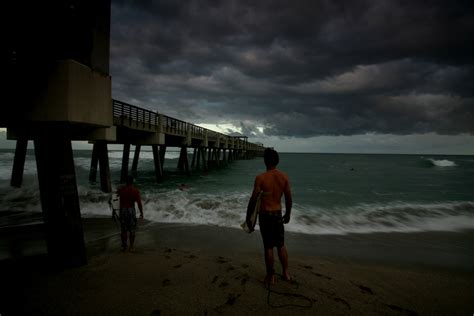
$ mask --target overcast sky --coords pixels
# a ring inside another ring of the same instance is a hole
[[[280,1],[201,1],[112,1],[111,38],[111,67],[113,98],[146,107],[171,116],[225,132],[239,131],[249,136],[251,141],[258,141],[283,151],[314,152],[459,153],[474,154],[474,1],[340,1],[336,0]]]
[[[148,107],[171,116],[225,131],[238,130],[257,140],[285,151],[380,152],[439,152],[474,153],[474,41],[474,18],[473,1],[312,1],[269,1],[113,1],[111,36],[111,73],[113,80],[113,96],[121,100]]]

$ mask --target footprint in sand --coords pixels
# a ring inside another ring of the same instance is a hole
[[[238,294],[230,293],[228,296],[227,300],[225,303],[214,308],[215,311],[220,314],[223,314],[225,311],[226,306],[230,306],[234,305],[236,301],[241,295],[242,294]]]
[[[223,263],[227,263],[228,261],[226,258],[222,257],[218,257],[216,260],[216,262],[221,264]]]
[[[313,272],[311,272],[312,274],[322,278],[324,278],[328,280],[332,280],[332,277],[326,276],[319,273]]]
[[[241,280],[241,285],[245,285],[245,284],[249,279],[250,278],[248,274],[246,273],[245,274],[239,275],[238,275],[233,279],[236,280]]]
[[[171,285],[171,280],[167,279],[163,280],[162,284],[163,286],[167,286]]]
[[[361,291],[361,292],[366,293],[372,295],[374,295],[373,291],[368,287],[361,285],[358,286]]]
[[[333,278],[316,272],[311,272],[312,274],[317,276],[320,277],[324,278],[328,280],[330,280]],[[301,265],[299,266],[308,270],[313,270],[313,267],[309,265]]]
[[[182,265],[183,264],[179,264],[172,267],[176,269],[177,269],[181,267]]]
[[[216,262],[221,264],[229,262],[230,260],[223,257],[219,256],[216,261]]]
[[[335,295],[336,293],[335,292],[331,292],[322,288],[319,288],[319,291],[324,294],[328,297],[336,296]]]
[[[346,305],[347,308],[350,309],[351,309],[351,307],[349,303],[343,299],[338,297],[335,297],[334,300],[335,301],[343,304]]]
[[[395,305],[387,304],[387,306],[391,309],[400,313],[402,313],[411,316],[418,316],[418,313],[414,311],[400,307]]]
[[[371,288],[368,287],[363,285],[358,284],[352,281],[350,282],[355,286],[359,288],[362,293],[367,294],[374,295],[374,293]]]
[[[228,282],[224,281],[220,283],[219,286],[220,288],[225,287],[226,287],[230,284]]]
[[[327,290],[320,288],[319,287],[320,292],[322,292],[326,297],[331,299],[335,301],[336,302],[344,304],[348,309],[351,309],[351,305],[345,300],[341,298],[336,296],[336,293],[327,291]]]
[[[242,295],[240,294],[236,295],[232,293],[230,293],[228,297],[228,299],[226,303],[228,305],[233,305],[237,299]]]
[[[214,276],[213,281],[212,279],[211,284],[213,284],[217,281],[218,277],[219,276]]]

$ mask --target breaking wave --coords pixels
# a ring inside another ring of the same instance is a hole
[[[419,197],[427,202],[413,202],[419,195],[407,196],[405,188],[391,191],[381,188],[371,189],[372,194],[365,199],[351,200],[354,196],[340,193],[346,192],[346,188],[333,189],[329,187],[317,187],[313,185],[309,196],[331,193],[328,199],[341,194],[341,202],[349,206],[339,206],[327,203],[325,208],[311,203],[311,199],[304,200],[298,199],[294,206],[291,223],[284,228],[289,231],[311,234],[338,234],[361,233],[445,231],[457,232],[466,229],[474,229],[474,203],[471,193],[453,194],[445,197],[448,201],[436,202],[444,196],[430,195],[430,199]],[[243,190],[233,182],[222,182],[222,176],[217,172],[200,179],[188,181],[198,181],[186,191],[179,191],[172,183],[181,183],[179,177],[170,177],[169,185],[157,186],[144,182],[142,188],[145,216],[149,220],[157,222],[213,225],[238,228],[245,216],[249,192]],[[27,155],[22,189],[10,188],[10,182],[13,153],[0,153],[0,210],[40,212],[41,208],[34,155]],[[98,184],[92,186],[88,182],[88,173],[90,166],[89,153],[77,152],[75,156],[81,212],[85,217],[110,216],[111,212],[108,205],[109,195],[101,192]],[[457,158],[458,165],[452,160],[417,157],[413,160],[415,169],[421,165],[426,168],[432,168],[434,176],[438,177],[439,171],[435,168],[447,168],[451,167],[464,168],[464,161]],[[117,179],[121,166],[122,151],[110,151],[110,169]],[[153,170],[152,152],[142,151],[139,168]],[[176,159],[179,153],[170,151],[165,154],[168,159]],[[175,166],[174,161],[168,160],[170,168]],[[427,182],[420,182],[419,187],[425,187]],[[449,201],[450,199],[469,200],[467,201]],[[249,165],[241,164],[243,169]],[[412,201],[400,201],[406,198]]]
[[[285,228],[289,231],[310,234],[338,234],[361,233],[398,232],[450,231],[455,232],[467,229],[474,229],[474,202],[460,202],[428,203],[430,204],[397,202],[385,204],[361,204],[348,207],[332,208],[324,208],[310,207],[296,204],[292,213],[292,222]],[[160,193],[146,194],[143,197],[145,217],[153,222],[178,223],[213,225],[238,228],[245,217],[246,206],[248,201],[248,193],[233,192],[222,195],[214,195],[197,193],[193,194],[191,190],[182,192],[177,190]],[[106,199],[94,194],[88,194],[93,201],[82,203],[84,215],[110,215]]]
[[[310,209],[296,204],[293,211],[291,224],[285,227],[289,231],[311,234],[337,234],[360,233],[395,232],[450,231],[458,231],[466,229],[474,229],[474,202],[457,202],[434,204],[413,204],[400,202],[386,205],[358,205],[350,207],[335,209],[322,209],[314,208]],[[230,227],[237,227],[244,220],[246,203],[248,198],[247,194],[236,194],[225,197],[212,198],[208,196],[195,196],[191,199],[180,193],[155,201],[149,201],[146,206],[149,211],[152,220],[163,222],[172,222],[206,224]]]
[[[444,159],[438,160],[430,158],[426,159],[430,166],[439,167],[453,167],[457,166],[455,162],[450,160]]]
[[[447,231],[456,232],[467,229],[474,229],[474,201],[461,201],[437,203],[409,203],[400,201],[384,204],[360,204],[347,207],[327,208],[310,207],[305,205],[295,204],[292,214],[292,221],[284,228],[288,231],[310,234],[339,234],[362,233],[401,232],[407,233],[431,231]],[[174,190],[150,193],[145,192],[142,196],[144,207],[145,217],[150,221],[165,223],[178,223],[212,225],[238,228],[244,219],[248,200],[248,192],[228,192],[222,195],[218,194],[196,193],[192,187],[187,191]],[[0,210],[34,211],[40,212],[41,208],[39,192],[37,190],[37,184],[31,184],[18,189],[4,187],[0,205]],[[111,211],[108,204],[109,194],[102,193],[99,189],[80,185],[78,188],[82,213],[84,217],[111,216]]]
[[[303,233],[318,234],[376,233],[391,232],[407,233],[433,231],[447,231],[456,232],[468,229],[474,229],[474,202],[461,202],[428,203],[430,204],[416,203],[396,202],[385,204],[361,204],[345,208],[323,209],[308,210],[303,207],[295,210],[293,226],[290,230]]]

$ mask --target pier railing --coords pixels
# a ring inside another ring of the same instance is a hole
[[[197,139],[205,139],[207,133],[207,140],[215,142],[217,141],[228,142],[231,140],[236,140],[242,144],[248,149],[256,150],[263,149],[263,146],[247,142],[240,137],[236,136],[230,136],[195,125],[175,118],[117,100],[112,99],[113,106],[114,124],[124,126],[131,128],[156,132],[161,131],[168,134],[185,137],[187,136],[189,131],[191,137]]]
[[[133,127],[145,129],[146,128],[151,129],[157,127],[159,123],[157,114],[149,110],[145,109],[123,102],[113,99],[113,112],[114,118],[118,118],[121,125],[127,125]]]

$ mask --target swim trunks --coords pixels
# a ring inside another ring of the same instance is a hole
[[[128,231],[132,233],[136,232],[137,222],[136,212],[135,208],[121,208],[120,211],[120,218],[121,228],[122,232]]]
[[[281,248],[284,244],[284,229],[282,216],[281,212],[259,212],[259,225],[265,249],[269,249],[274,247]]]

